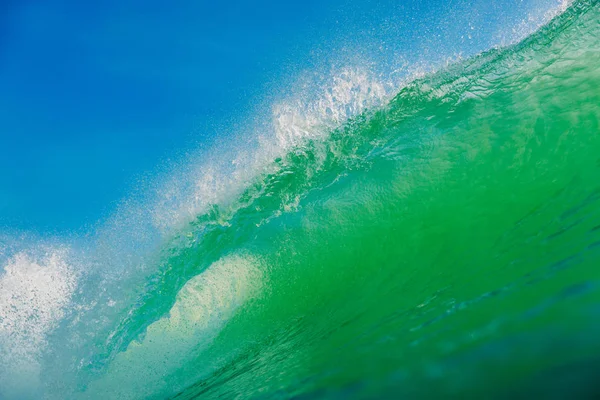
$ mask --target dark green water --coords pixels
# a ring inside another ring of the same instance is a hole
[[[590,398],[600,395],[600,173],[600,7],[597,0],[579,1],[535,34],[513,46],[488,52],[405,86],[385,107],[365,112],[322,139],[309,140],[275,162],[238,199],[197,218],[163,255],[163,267],[149,282],[137,308],[128,315],[106,345],[95,380],[79,388],[81,398],[272,399],[297,398],[507,398],[511,397]]]

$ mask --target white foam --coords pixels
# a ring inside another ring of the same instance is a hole
[[[344,68],[340,71],[332,74],[330,81],[323,85],[323,89],[312,102],[307,102],[308,94],[300,92],[298,95],[275,104],[273,108],[273,121],[276,139],[279,147],[286,151],[301,144],[307,140],[325,136],[333,129],[337,128],[348,120],[371,108],[381,105],[390,92],[382,80],[376,78],[373,73],[363,68]]]
[[[0,394],[10,398],[21,398],[33,396],[38,387],[41,367],[40,358],[45,349],[47,336],[57,325],[63,317],[76,285],[76,276],[66,261],[68,252],[63,249],[48,249],[42,257],[35,257],[25,252],[19,252],[7,261],[0,276]]]

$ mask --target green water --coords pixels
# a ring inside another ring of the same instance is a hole
[[[407,85],[384,107],[363,113],[323,139],[309,140],[275,162],[236,200],[198,217],[163,255],[164,265],[148,284],[138,306],[122,322],[98,361],[104,366],[91,383],[81,386],[82,398],[260,398],[425,398],[592,397],[600,394],[596,380],[600,370],[600,9],[597,1],[576,1],[568,10],[532,36],[511,47],[493,50]]]

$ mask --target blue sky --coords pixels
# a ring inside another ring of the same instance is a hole
[[[61,233],[80,229],[106,217],[144,174],[150,174],[161,163],[223,132],[216,129],[245,113],[256,100],[298,71],[311,68],[336,54],[366,51],[378,60],[400,54],[409,61],[459,52],[470,54],[492,44],[504,27],[518,22],[529,8],[552,0],[501,0],[497,1],[421,0],[375,1],[307,0],[300,2],[270,1],[189,1],[169,2],[130,0],[91,2],[65,0],[3,1],[0,12],[0,229]]]

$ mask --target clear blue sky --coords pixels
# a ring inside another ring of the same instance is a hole
[[[530,9],[553,0],[500,0],[495,2],[447,0],[345,1],[338,0],[268,1],[197,1],[111,0],[96,2],[65,0],[3,0],[0,6],[0,229],[33,230],[39,232],[69,232],[106,217],[142,174],[152,173],[158,164],[215,134],[214,127],[244,112],[254,100],[293,71],[309,69],[341,48],[372,51],[385,62],[386,53],[401,54],[409,60],[427,59],[423,54],[473,53],[494,42],[504,26],[515,25]]]

